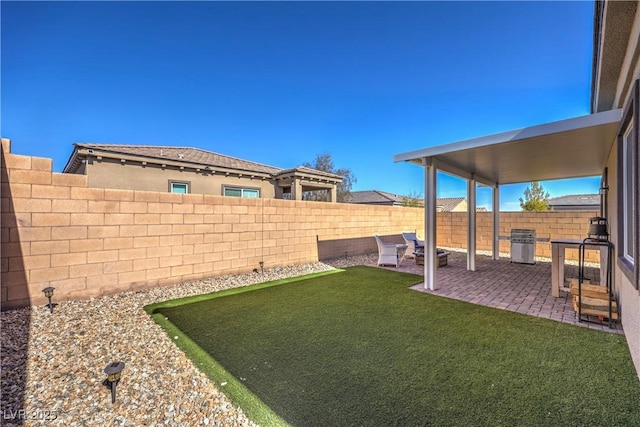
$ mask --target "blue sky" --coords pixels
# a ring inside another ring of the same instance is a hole
[[[53,158],[55,171],[62,170],[76,142],[173,145],[192,146],[284,168],[297,166],[326,151],[332,155],[336,167],[349,167],[358,179],[353,190],[376,189],[400,194],[423,193],[423,168],[393,161],[393,154],[585,114],[589,114],[593,2],[78,2],[1,2],[1,135],[13,141],[13,153]],[[599,178],[542,183],[552,196],[598,191]],[[437,189],[440,197],[465,196],[467,187],[463,180],[442,176]],[[512,185],[501,188],[501,210],[519,210],[518,200],[527,185]],[[490,190],[479,190],[478,204],[489,204]]]

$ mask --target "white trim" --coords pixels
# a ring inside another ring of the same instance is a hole
[[[189,194],[190,192],[190,186],[188,182],[180,181],[170,181],[170,192],[173,194]],[[184,186],[185,192],[182,192],[174,191],[174,185],[177,186]]]
[[[630,121],[623,134],[621,151],[622,149],[622,178],[623,186],[622,190],[623,218],[623,230],[622,255],[630,264],[636,264],[633,256],[634,248],[634,242],[629,241],[629,231],[631,228],[631,235],[637,235],[634,229],[634,210],[636,189],[634,187],[634,177],[633,162],[635,158],[633,151],[634,147],[633,134],[633,121]],[[632,169],[627,169],[630,164]],[[628,158],[631,153],[632,159]],[[631,200],[628,199],[631,194]]]
[[[467,196],[468,200],[467,215],[467,270],[472,271],[476,271],[476,190],[476,180],[472,178],[471,180],[467,181]]]
[[[492,205],[493,228],[492,226],[493,235],[492,260],[499,260],[500,245],[499,247],[499,222],[500,224],[499,216],[500,212],[499,197],[499,185],[495,184],[492,191]]]
[[[424,236],[425,246],[424,269],[424,288],[428,290],[434,290],[438,289],[435,272],[437,251],[436,244],[436,204],[437,172],[436,161],[430,157],[422,159],[425,170],[425,232]]]

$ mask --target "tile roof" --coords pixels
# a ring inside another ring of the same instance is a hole
[[[351,197],[349,201],[350,203],[373,204],[389,204],[394,203],[401,204],[403,200],[403,196],[376,190],[368,190],[366,191],[354,191],[350,192]]]
[[[465,197],[458,197],[454,198],[438,198],[436,201],[436,205],[439,211],[446,212],[452,211],[456,206],[465,201]]]
[[[568,195],[551,198],[548,199],[549,206],[577,206],[586,205],[595,207],[600,205],[600,194],[579,194],[577,195]]]
[[[369,190],[365,191],[351,191],[351,196],[350,203],[370,204],[383,204],[390,205],[392,204],[401,205],[406,196],[399,195],[377,190]],[[436,200],[436,204],[439,211],[447,212],[452,210],[461,203],[467,200],[463,197],[456,198],[439,198]],[[478,208],[479,211],[486,211],[486,208]]]
[[[310,174],[323,176],[328,178],[332,178],[334,179],[339,178],[342,180],[341,176],[331,173],[310,168],[303,166],[297,166],[299,167],[284,170],[280,170],[276,175],[280,176],[283,175],[292,174],[298,172],[304,175]]]
[[[184,162],[207,166],[214,166],[247,171],[260,172],[270,174],[276,174],[282,171],[282,169],[217,153],[190,147],[164,146],[130,145],[110,144],[76,143],[77,148],[97,149],[118,154],[123,154]]]

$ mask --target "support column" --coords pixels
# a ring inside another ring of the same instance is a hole
[[[476,267],[475,263],[476,259],[476,181],[475,176],[472,175],[472,179],[467,182],[467,196],[468,202],[467,213],[468,231],[467,235],[468,239],[467,244],[467,270],[471,271],[475,271]]]
[[[437,255],[436,238],[436,166],[434,158],[423,158],[423,164],[425,167],[425,229],[424,236],[425,240],[424,273],[424,287],[428,290],[435,290],[439,288],[436,282],[436,259]]]
[[[330,202],[335,203],[337,202],[337,185],[334,184],[331,188],[330,193]]]
[[[291,186],[292,201],[293,200],[302,200],[302,186],[300,180],[294,177]]]
[[[492,260],[499,260],[499,254],[500,250],[499,239],[500,226],[499,221],[500,208],[499,199],[499,185],[500,184],[496,183],[493,188],[492,198],[493,200],[492,206],[493,220],[493,235]]]

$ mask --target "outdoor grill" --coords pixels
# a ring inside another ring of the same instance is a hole
[[[535,250],[536,234],[535,229],[512,229],[510,234],[511,248],[511,262],[516,263],[531,264],[535,264]]]

